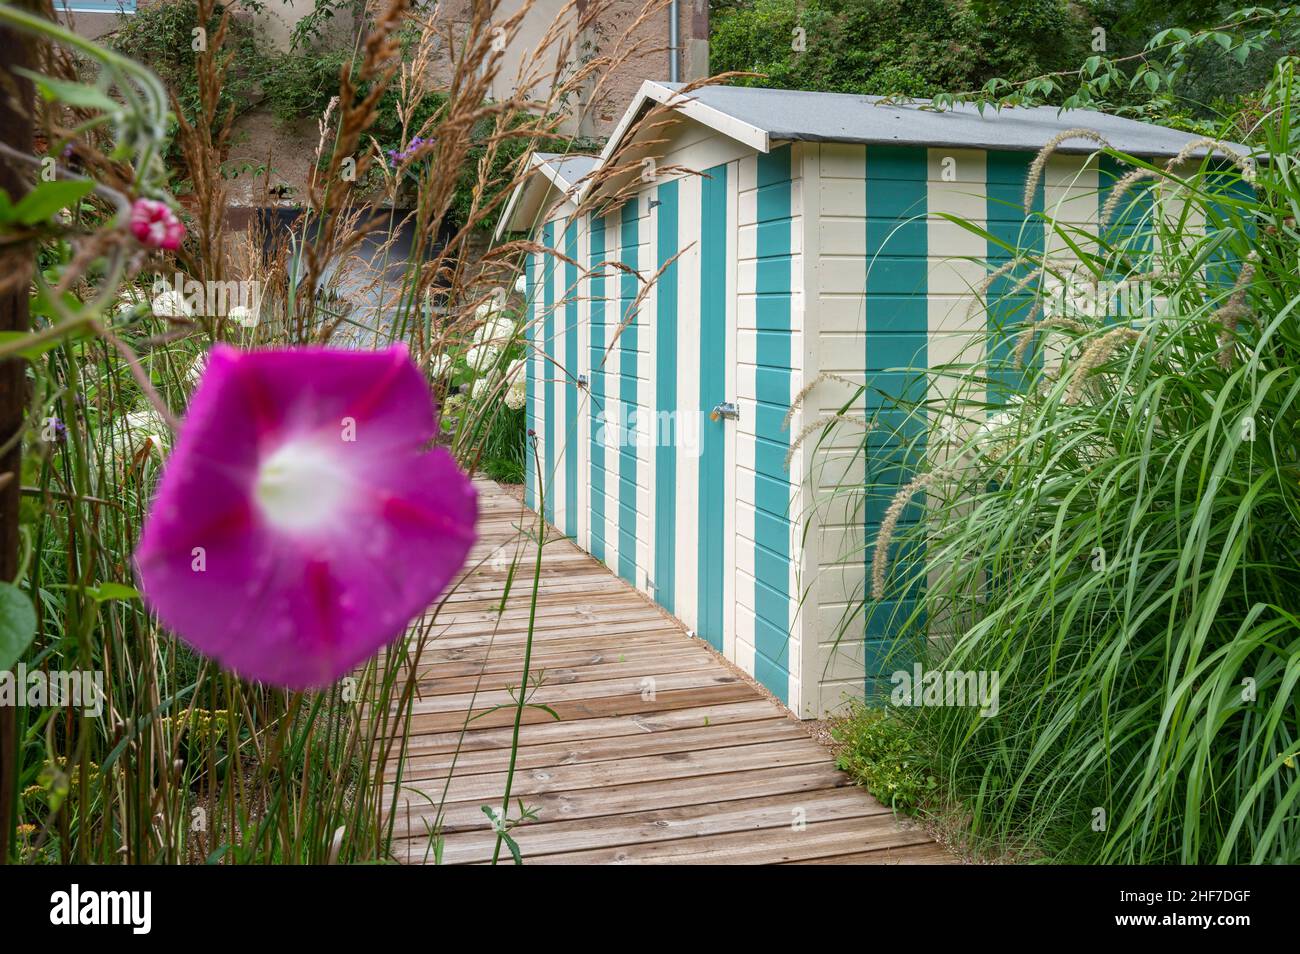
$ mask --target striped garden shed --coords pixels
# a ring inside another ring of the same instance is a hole
[[[528,233],[547,251],[527,256],[528,504],[621,577],[641,590],[806,719],[833,712],[886,676],[884,658],[898,636],[885,621],[902,614],[859,614],[871,570],[869,548],[892,492],[850,511],[826,501],[825,488],[867,479],[859,434],[791,447],[807,422],[839,410],[855,391],[838,378],[867,385],[861,413],[918,383],[905,371],[963,360],[985,311],[969,307],[993,267],[1009,258],[1003,244],[1052,241],[1022,202],[1036,154],[1064,130],[1094,129],[1120,152],[1149,158],[1175,156],[1195,138],[1181,132],[1093,112],[1042,108],[979,112],[965,106],[942,112],[855,95],[645,82],[599,157],[534,156],[535,172],[514,193],[500,229]],[[1116,169],[1098,165],[1093,142],[1063,141],[1038,176],[1031,206],[1066,222],[1095,223]],[[983,294],[1006,295],[1013,283],[1000,279]],[[920,388],[942,388],[942,381],[922,376]]]

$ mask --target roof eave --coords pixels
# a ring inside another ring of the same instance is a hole
[[[535,174],[540,171],[547,181],[545,187],[546,191],[534,206],[532,213],[524,212],[532,217],[536,215],[536,210],[545,207],[550,190],[554,189],[567,199],[576,203],[578,194],[581,190],[575,188],[575,184],[564,178],[559,172],[558,165],[534,151],[529,158],[530,168],[524,179],[515,187],[499,219],[494,234],[494,240],[498,240],[505,231],[523,231],[531,229],[533,222],[521,228],[517,225],[508,228],[522,197],[526,196],[529,190],[537,186]]]
[[[768,132],[705,104],[690,95],[671,88],[657,81],[645,80],[616,126],[598,157],[593,171],[602,168],[621,147],[624,139],[630,134],[643,109],[652,104],[667,106],[701,124],[763,153],[769,153],[773,139]],[[595,183],[595,177],[591,176],[578,192],[576,198],[581,203]]]

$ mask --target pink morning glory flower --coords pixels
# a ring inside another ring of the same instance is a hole
[[[142,198],[136,200],[132,206],[130,220],[131,231],[138,241],[147,246],[173,251],[178,250],[185,235],[185,228],[175,214],[164,202]]]
[[[294,689],[327,686],[396,638],[445,589],[462,566],[475,537],[477,502],[474,488],[444,448],[430,448],[437,420],[428,385],[403,345],[377,352],[308,347],[243,352],[227,346],[214,347],[165,467],[135,555],[144,598],[164,623],[195,648],[246,678]]]

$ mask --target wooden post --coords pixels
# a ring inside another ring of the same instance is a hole
[[[0,580],[13,582],[18,570],[19,538],[19,507],[21,488],[21,442],[13,439],[21,428],[28,403],[24,362],[20,357],[0,361],[0,449],[13,444],[0,458]],[[31,81],[16,74],[15,68],[32,68],[34,37],[0,27],[0,48],[6,52],[0,59],[0,140],[12,148],[30,154],[34,148],[34,90]],[[17,724],[15,707],[0,705],[0,865],[9,862],[17,792]],[[29,291],[26,281],[12,282],[0,294],[0,331],[28,331],[30,326]],[[25,275],[32,264],[33,250],[28,244],[0,246],[0,276]],[[15,202],[28,190],[30,171],[0,157],[0,185]],[[37,13],[41,5],[33,0],[12,0],[14,6]]]

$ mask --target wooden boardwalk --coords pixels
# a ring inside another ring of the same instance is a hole
[[[921,829],[896,821],[892,813],[835,769],[830,754],[795,721],[647,599],[562,537],[544,545],[530,672],[539,683],[527,698],[538,707],[525,709],[509,815],[517,818],[519,801],[537,817],[512,829],[526,864],[609,863],[942,863],[953,859]],[[521,683],[536,550],[519,531],[535,529],[537,518],[494,484],[480,480],[480,538],[467,573],[435,618],[419,661],[420,695],[414,704],[396,814],[394,855],[403,862],[434,861],[430,830],[440,824],[442,863],[490,862],[496,838],[483,806],[500,809],[509,765],[516,687]],[[504,612],[498,613],[510,564],[518,569]]]

